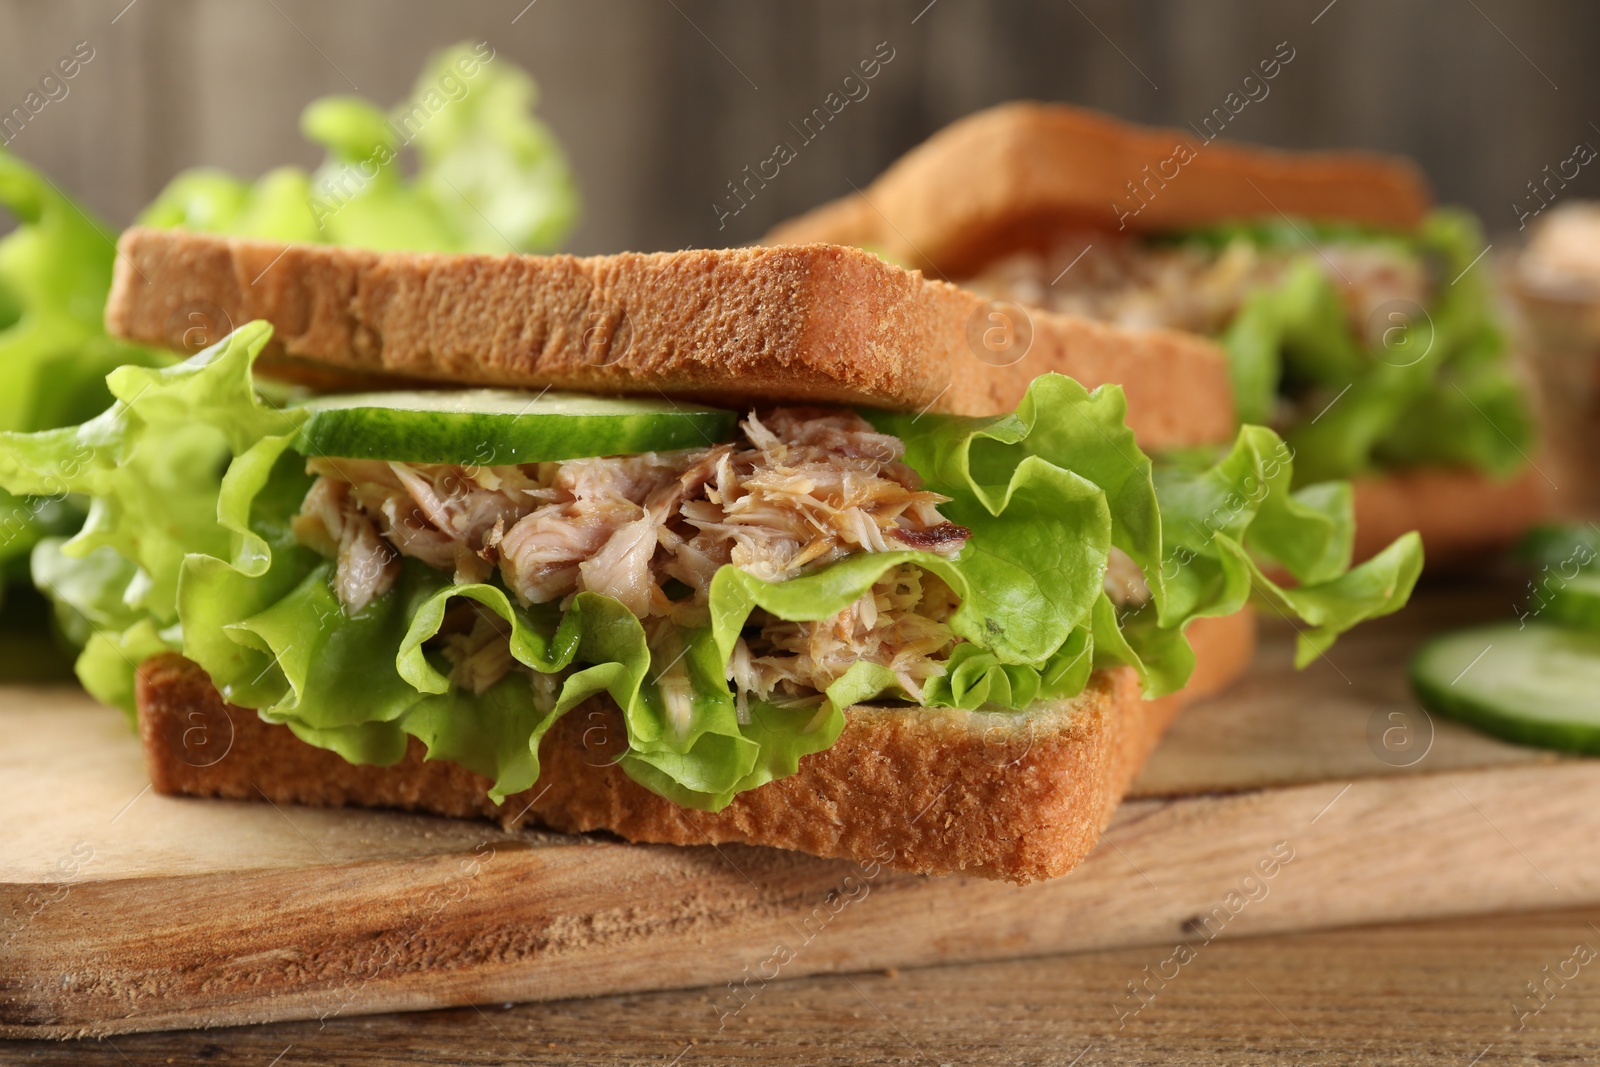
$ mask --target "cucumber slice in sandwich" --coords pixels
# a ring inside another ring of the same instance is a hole
[[[541,393],[491,389],[351,394],[316,398],[302,405],[313,413],[302,427],[301,450],[311,455],[418,463],[504,465],[704,447],[732,439],[738,422],[735,412],[670,401],[604,397],[548,391]]]
[[[1582,752],[1600,753],[1600,634],[1547,625],[1503,623],[1450,633],[1427,643],[1411,663],[1411,681],[1416,694],[1430,709],[1518,743]]]

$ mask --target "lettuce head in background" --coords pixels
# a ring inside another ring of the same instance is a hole
[[[409,99],[387,111],[359,97],[335,96],[316,100],[302,113],[301,129],[329,153],[315,173],[280,167],[251,182],[208,167],[179,174],[139,217],[140,224],[271,239],[417,251],[543,252],[556,249],[578,220],[578,196],[564,153],[548,128],[531,114],[538,95],[533,80],[486,44],[462,43],[430,56]],[[0,242],[0,433],[41,431],[86,422],[113,403],[106,376],[119,366],[163,367],[176,357],[108,337],[101,323],[115,259],[115,230],[89,216],[45,176],[0,149],[0,204],[20,225]],[[96,633],[121,632],[144,594],[133,589],[126,605],[84,595],[124,566],[111,548],[69,560],[59,547],[84,525],[87,500],[63,477],[58,488],[21,496],[0,490],[0,598],[10,584],[15,635],[34,638],[25,650],[8,632],[0,675],[17,677],[19,665],[37,660],[39,603],[27,588],[28,578],[55,603],[57,622],[70,644],[82,646]],[[203,426],[173,427],[164,446],[192,461],[164,471],[158,487],[173,500],[214,500],[228,454],[224,443]],[[414,175],[405,173],[408,154],[415,154]]]
[[[532,79],[485,44],[462,44],[435,53],[425,66],[410,97],[387,112],[357,96],[329,96],[315,101],[301,114],[302,133],[327,149],[327,160],[313,174],[296,167],[277,168],[252,183],[211,168],[188,171],[175,178],[137,221],[145,225],[290,241],[349,245],[383,250],[503,253],[554,251],[578,218],[578,197],[564,153],[549,129],[532,115],[538,92]],[[403,172],[408,148],[416,154],[415,176]]]

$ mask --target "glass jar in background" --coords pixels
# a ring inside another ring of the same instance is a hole
[[[1554,479],[1561,487],[1560,510],[1582,518],[1600,518],[1600,408],[1600,202],[1573,202],[1550,209],[1535,224],[1527,244],[1512,260],[1507,271],[1523,345],[1538,384],[1546,450],[1561,471]]]

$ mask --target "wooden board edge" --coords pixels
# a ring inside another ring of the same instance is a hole
[[[1600,902],[1600,858],[1588,847],[1590,815],[1600,797],[1600,760],[1569,764],[1319,784],[1217,797],[1136,801],[1125,805],[1107,835],[1116,848],[1101,847],[1071,877],[1020,888],[973,879],[932,879],[753,848],[656,849],[652,878],[677,886],[641,911],[634,886],[610,883],[604,853],[540,870],[546,889],[590,893],[596,906],[578,915],[529,896],[528,858],[499,854],[471,876],[448,865],[400,861],[327,869],[354,902],[344,926],[310,922],[295,889],[283,883],[274,916],[231,915],[232,928],[207,942],[236,966],[193,972],[194,960],[173,959],[209,895],[239,889],[202,876],[143,908],[166,925],[139,928],[138,938],[161,963],[92,981],[95,961],[74,964],[82,989],[65,989],[59,964],[67,936],[94,937],[131,886],[86,887],[13,960],[18,965],[0,991],[0,1038],[56,1038],[353,1014],[727,984],[715,1000],[732,1010],[750,984],[809,974],[1016,957],[1132,945],[1200,945],[1225,937]],[[400,883],[420,889],[423,903],[457,895],[394,959],[374,969],[375,932],[405,930],[405,916],[366,906]],[[186,964],[210,1000],[180,1006],[161,994]],[[372,974],[352,986],[362,952]],[[938,936],[928,936],[930,914],[940,916]],[[301,944],[273,941],[293,929]],[[132,936],[125,912],[113,924]],[[440,974],[442,957],[459,964]]]

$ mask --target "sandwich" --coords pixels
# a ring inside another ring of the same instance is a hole
[[[61,553],[80,567],[56,588],[98,627],[77,666],[90,692],[135,714],[153,784],[161,792],[313,804],[386,806],[674,844],[747,842],[937,874],[961,872],[1022,883],[1063,874],[1088,852],[1144,757],[1183,702],[1224,685],[1251,657],[1250,601],[1296,621],[1301,663],[1318,658],[1344,629],[1403,605],[1423,563],[1414,533],[1353,568],[1349,488],[1291,489],[1294,461],[1268,428],[1234,430],[1223,354],[1202,338],[1038,313],[1027,359],[1002,365],[974,354],[967,331],[984,298],[853,249],[826,245],[575,257],[409,254],[134,229],[124,235],[106,323],[117,337],[170,344],[174,309],[206,301],[241,325],[224,339],[175,367],[114,371],[112,408],[76,429],[0,436],[0,486],[28,493],[46,471],[92,499],[88,523]],[[391,388],[267,401],[254,375],[311,370]],[[1226,437],[1219,462],[1157,472],[1145,450],[1213,446]]]
[[[1431,563],[1455,564],[1509,544],[1547,511],[1549,482],[1535,469],[1532,419],[1491,300],[1486,244],[1470,215],[1432,209],[1424,179],[1405,161],[1358,153],[1282,152],[1217,141],[1227,115],[1188,130],[1144,128],[1071,106],[1013,102],[961,119],[904,156],[868,187],[774,229],[766,243],[834,242],[856,245],[1026,309],[1043,308],[1128,326],[1179,329],[1215,338],[1227,351],[1238,417],[1278,429],[1295,453],[1297,485],[1347,478],[1356,482],[1357,558],[1365,558],[1405,529],[1422,531]]]

